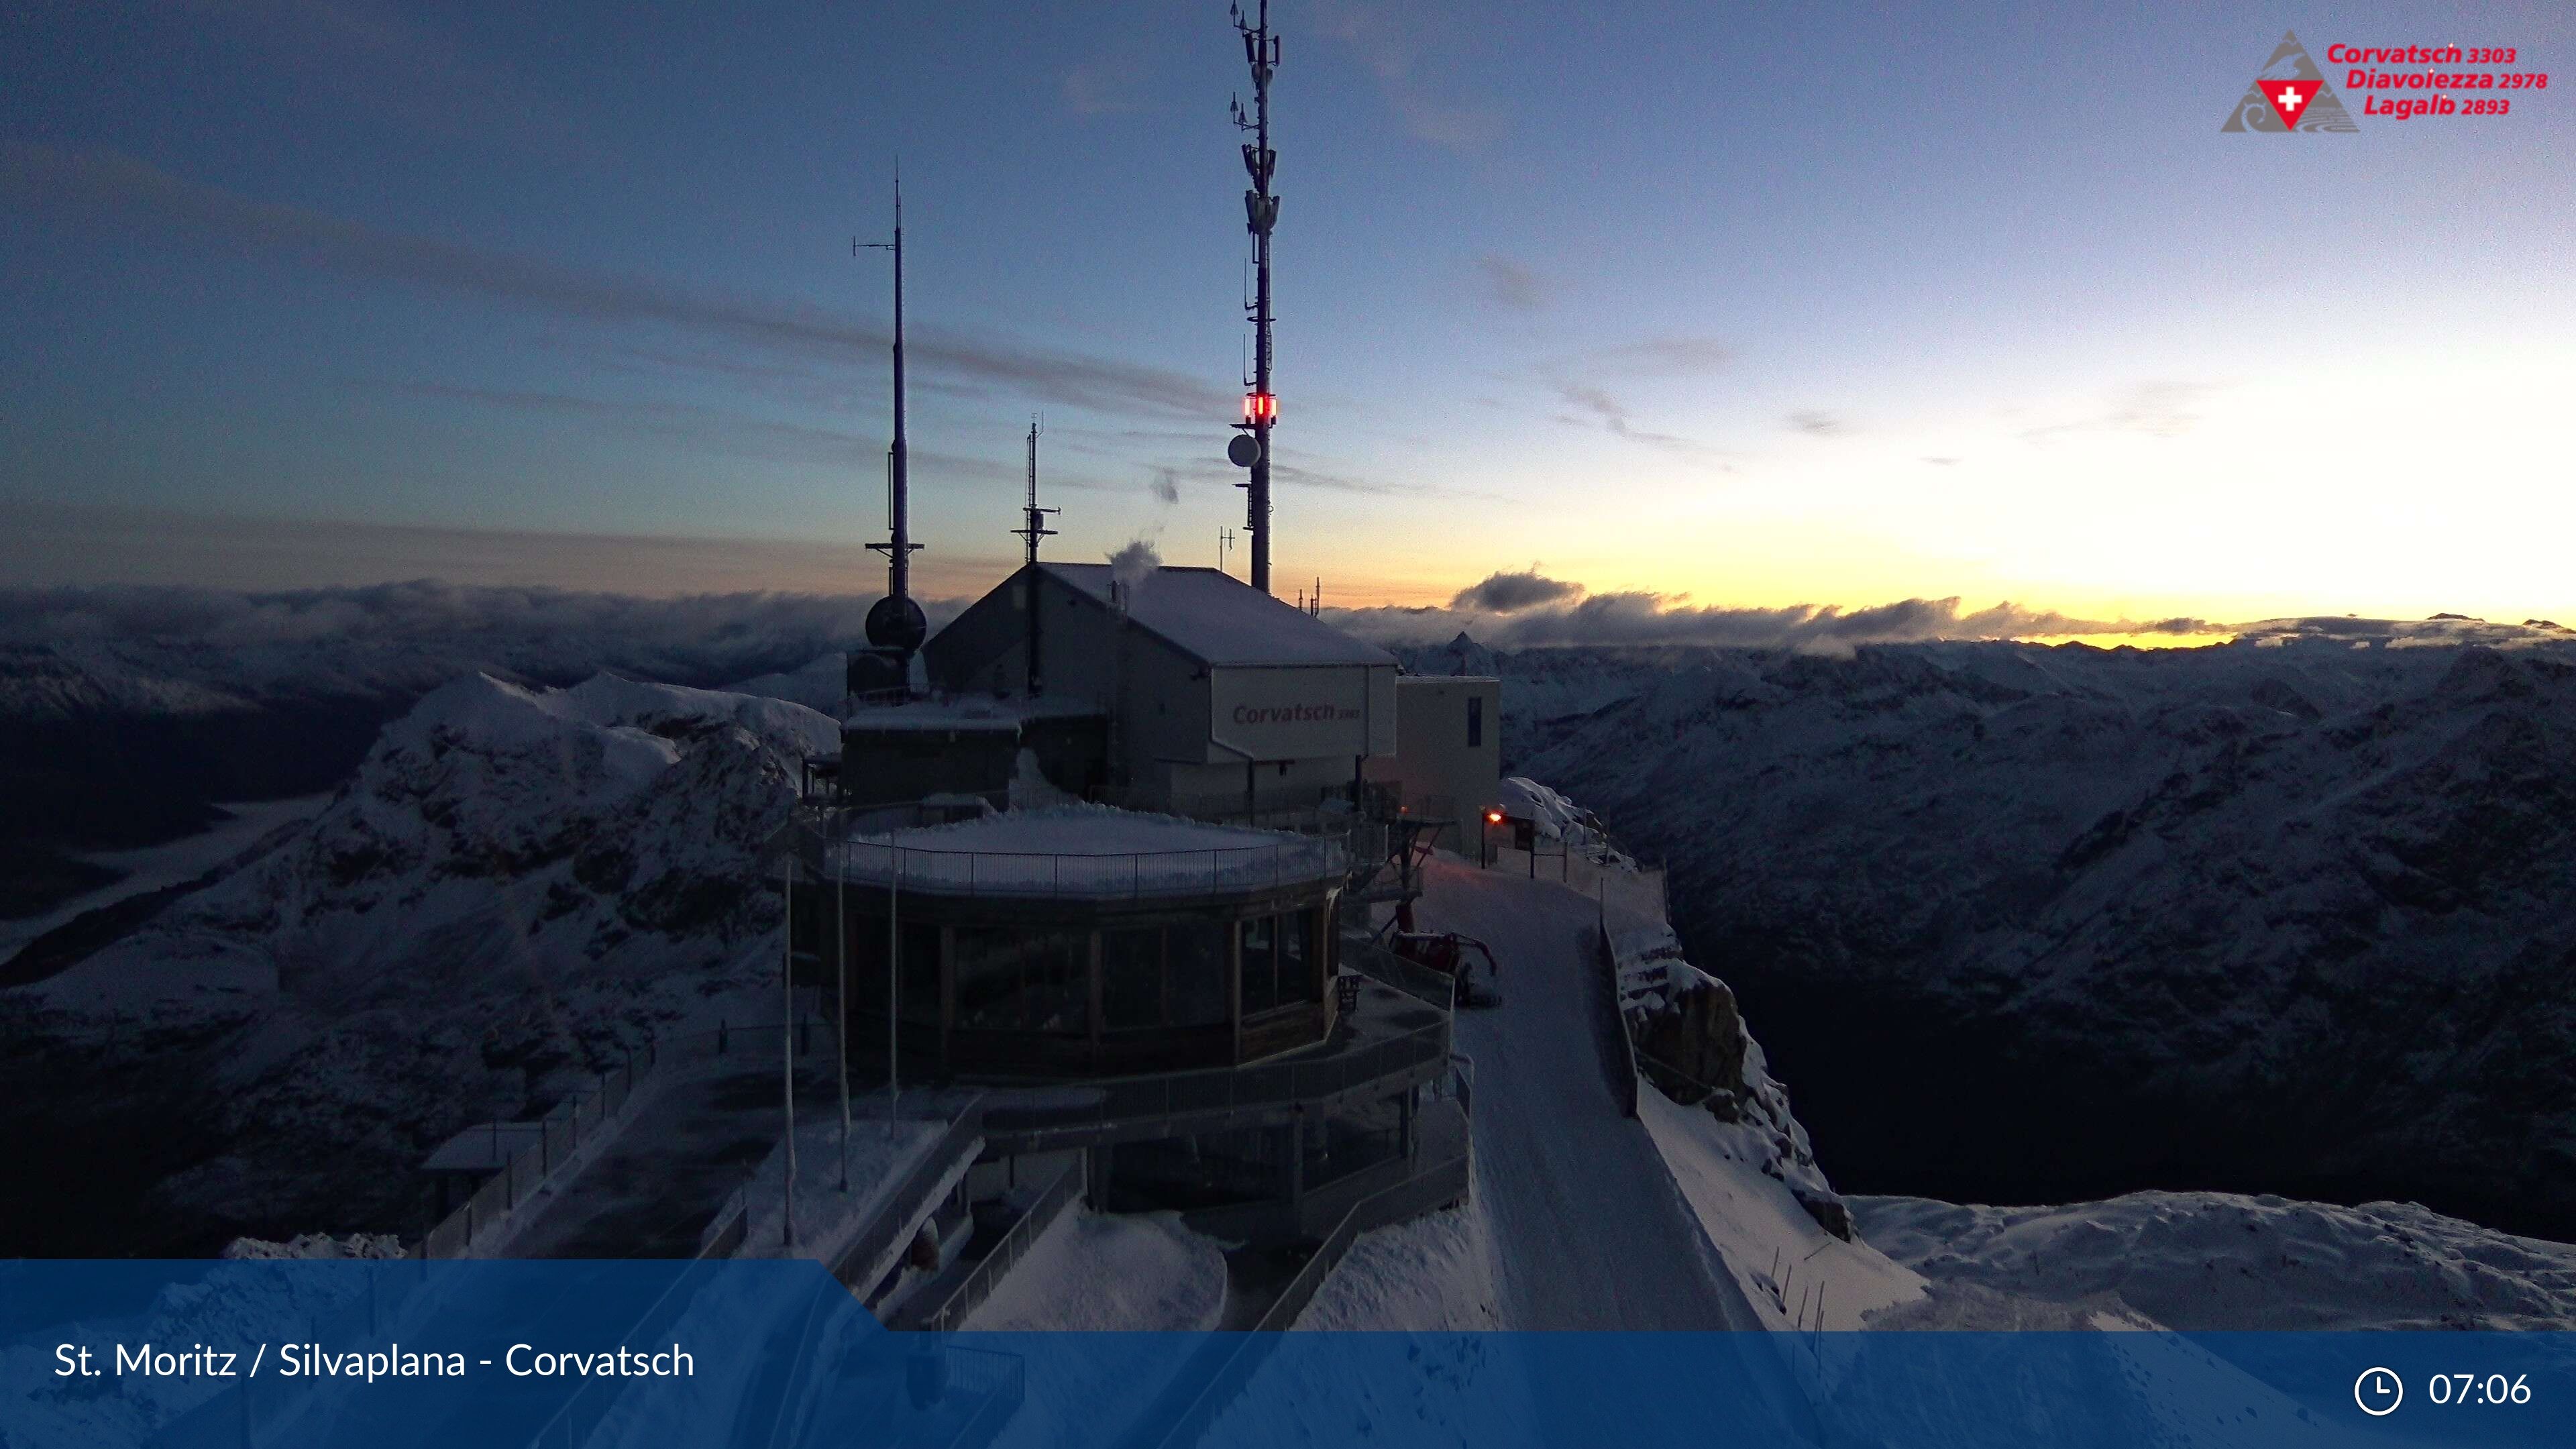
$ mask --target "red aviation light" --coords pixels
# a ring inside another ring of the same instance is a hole
[[[1244,423],[1254,425],[1274,423],[1278,414],[1278,407],[1275,395],[1263,393],[1249,393],[1243,400]]]

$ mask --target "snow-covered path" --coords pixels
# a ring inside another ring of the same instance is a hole
[[[1476,1061],[1474,1132],[1476,1183],[1493,1234],[1505,1326],[1515,1329],[1761,1330],[1761,1323],[1732,1281],[1710,1261],[1711,1248],[1644,1126],[1619,1114],[1601,1058],[1599,985],[1590,980],[1595,905],[1564,888],[1439,861],[1427,873],[1422,915],[1426,929],[1459,931],[1487,942],[1500,965],[1501,1007],[1460,1014],[1457,1040]]]

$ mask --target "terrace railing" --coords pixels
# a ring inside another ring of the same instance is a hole
[[[984,1121],[988,1141],[1007,1142],[1014,1152],[1115,1140],[1120,1128],[1132,1124],[1153,1132],[1172,1119],[1203,1116],[1221,1118],[1325,1100],[1398,1077],[1429,1079],[1447,1065],[1450,1054],[1451,1023],[1447,1017],[1399,1036],[1318,1059],[1074,1083],[1032,1091],[1017,1099],[998,1091],[987,1104]]]

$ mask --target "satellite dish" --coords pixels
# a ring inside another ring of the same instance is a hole
[[[1238,433],[1229,443],[1227,450],[1228,461],[1239,467],[1250,468],[1261,459],[1262,450],[1260,442],[1249,433]]]
[[[872,645],[909,652],[918,648],[927,636],[926,617],[918,604],[908,597],[900,598],[889,596],[879,600],[869,611],[865,623],[866,636]]]

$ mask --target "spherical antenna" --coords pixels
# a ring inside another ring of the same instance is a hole
[[[918,649],[927,636],[926,617],[918,604],[908,597],[886,596],[871,607],[865,622],[866,637],[873,646],[910,652]]]

